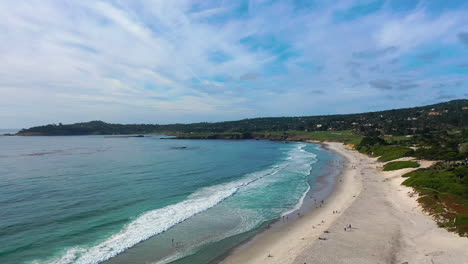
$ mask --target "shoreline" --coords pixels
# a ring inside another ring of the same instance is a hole
[[[303,202],[296,203],[297,209],[288,214],[290,222],[298,217],[297,212],[304,212],[310,209],[314,204],[312,199],[312,206],[309,198],[312,193],[319,200],[325,195],[329,195],[329,190],[333,190],[337,178],[340,173],[340,168],[332,167],[328,163],[341,159],[337,154],[327,149],[320,142],[312,142],[315,144],[310,144],[306,142],[290,142],[293,143],[301,143],[301,145],[307,145],[311,148],[318,149],[326,155],[321,162],[311,164],[318,164],[318,167],[315,167],[312,178],[309,178],[310,189],[303,194]],[[251,239],[266,231],[273,230],[279,230],[288,223],[281,221],[281,216],[267,221],[260,226],[232,237],[241,237],[246,233],[250,234],[234,243],[225,247],[224,252],[204,262],[196,262],[199,263],[217,263],[222,260],[238,247],[250,243]],[[106,261],[105,263],[124,263],[134,261],[137,263],[149,262],[156,263],[162,259],[151,259],[151,254],[146,254],[146,257],[140,257],[143,251],[150,252],[151,244],[154,240],[150,239]],[[179,259],[175,260],[175,262],[187,263],[194,255],[197,259],[197,254],[204,255],[203,251],[209,251],[209,246],[193,254],[186,255]],[[228,237],[213,244],[221,244],[226,242],[224,240],[228,241],[232,238]],[[323,191],[315,193],[317,187]],[[140,255],[140,256],[133,258],[132,255]]]
[[[303,202],[300,207],[284,215],[285,218],[280,217],[271,221],[271,222],[260,228],[252,237],[248,238],[221,255],[209,262],[210,264],[219,263],[223,263],[234,254],[237,254],[238,251],[242,251],[251,246],[260,238],[271,232],[282,232],[282,230],[299,219],[312,212],[321,208],[318,206],[316,208],[312,198],[316,198],[317,202],[319,206],[321,200],[325,201],[336,192],[336,187],[340,181],[345,168],[342,164],[347,163],[347,158],[327,147],[324,142],[314,141],[290,141],[293,142],[301,142],[309,144],[309,143],[317,145],[318,147],[331,152],[335,155],[339,156],[339,167],[335,166],[331,167],[331,170],[319,176],[314,180],[316,185],[310,188],[304,195]],[[331,177],[333,182],[329,183]]]
[[[211,264],[218,263],[222,263],[235,252],[251,246],[258,238],[263,236],[269,232],[275,232],[283,229],[298,219],[311,212],[320,208],[321,207],[315,207],[316,205],[312,200],[312,198],[316,198],[318,205],[321,200],[327,200],[335,191],[337,185],[342,177],[344,169],[344,164],[347,163],[347,159],[335,151],[327,147],[324,142],[314,141],[290,141],[298,143],[301,142],[308,144],[314,144],[318,147],[330,152],[339,157],[337,161],[341,165],[331,167],[330,170],[317,177],[314,181],[315,181],[316,186],[310,187],[308,191],[304,193],[304,198],[300,207],[283,215],[287,218],[280,217],[271,221],[256,231],[257,233],[236,245],[221,255],[209,262]]]
[[[298,255],[300,251],[321,235],[341,213],[333,214],[333,211],[343,212],[351,203],[353,198],[357,196],[360,191],[361,186],[351,179],[355,176],[348,166],[352,157],[330,146],[329,143],[324,143],[313,141],[306,141],[309,143],[318,144],[325,149],[329,150],[342,157],[345,165],[337,176],[331,192],[325,197],[323,206],[316,208],[307,208],[306,212],[289,220],[278,228],[264,230],[252,238],[233,249],[230,254],[219,263],[227,264],[242,263],[291,263],[295,254]],[[347,185],[346,190],[350,189],[354,191],[352,195],[348,195],[344,193],[345,187]],[[281,221],[281,218],[275,221]]]
[[[350,150],[340,143],[323,143],[324,146],[346,158],[347,162],[340,177],[342,182],[338,182],[322,208],[311,210],[277,230],[266,230],[257,235],[248,242],[234,249],[221,263],[227,264],[242,263],[278,264],[289,263],[301,264],[306,263],[430,263],[468,263],[468,238],[461,237],[438,226],[431,216],[423,213],[412,188],[401,185],[403,174],[416,169],[411,168],[387,172],[383,172],[379,169],[383,164],[354,150]],[[430,162],[420,161],[422,167],[430,166]],[[349,224],[353,225],[351,229],[344,230]],[[338,215],[332,212],[338,210]]]

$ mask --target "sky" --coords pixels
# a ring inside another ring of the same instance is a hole
[[[342,0],[303,0],[146,0],[17,0],[0,2],[0,128],[21,128],[52,123],[71,123],[98,120],[115,123],[185,123],[205,121],[210,122],[272,116],[296,116],[363,112],[424,105],[468,97],[468,1],[460,0]]]

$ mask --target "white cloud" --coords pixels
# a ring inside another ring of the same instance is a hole
[[[349,98],[376,98],[380,94],[366,85],[372,80],[403,80],[397,60],[425,45],[459,44],[457,33],[466,30],[467,10],[451,10],[439,15],[430,14],[422,8],[406,13],[395,13],[387,7],[375,13],[350,21],[338,22],[334,20],[334,13],[355,6],[358,2],[349,0],[317,5],[316,9],[295,9],[290,1],[249,1],[249,12],[241,16],[235,13],[242,9],[238,1],[148,1],[55,1],[20,0],[0,2],[0,103],[11,107],[10,115],[2,108],[2,118],[8,127],[51,122],[69,122],[99,119],[116,122],[131,122],[139,120],[151,123],[232,119],[255,115],[291,115],[314,114],[319,111],[335,112],[330,100],[343,101]],[[430,65],[405,72],[418,83],[437,82],[444,78],[424,75]],[[397,51],[378,57],[356,61],[355,52],[376,51],[394,45]],[[268,41],[260,47],[248,47],[239,40],[249,36],[265,37]],[[209,54],[216,50],[230,58],[219,64],[211,60]],[[239,77],[254,73],[262,77],[250,82],[240,81]],[[323,96],[318,100],[314,90],[322,90],[336,98]],[[25,108],[44,114],[42,118],[36,114],[31,118]],[[351,104],[347,109],[352,110],[362,107]],[[445,60],[441,64],[450,66],[453,62]],[[289,101],[275,99],[280,94]],[[295,107],[290,106],[295,99]]]
[[[405,49],[410,49],[418,46],[424,43],[429,43],[437,40],[441,40],[445,42],[449,41],[454,42],[454,37],[449,35],[454,34],[456,29],[466,23],[466,18],[467,12],[450,12],[450,14],[445,14],[435,18],[431,17],[423,10],[419,10],[402,18],[398,17],[392,18],[388,21],[383,23],[383,25],[379,32],[376,34],[376,38],[379,45],[384,46],[396,46]]]

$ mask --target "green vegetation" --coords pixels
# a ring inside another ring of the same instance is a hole
[[[411,155],[417,158],[433,160],[460,160],[468,158],[468,151],[464,147],[468,141],[468,129],[465,128],[461,130],[443,131],[437,131],[425,134],[417,135],[411,140],[404,143],[417,145],[418,147]]]
[[[458,130],[448,130],[432,131],[408,137],[394,137],[388,140],[378,137],[365,137],[356,148],[361,152],[378,157],[382,161],[389,160],[405,156],[422,159],[442,161],[429,168],[421,169],[405,174],[404,177],[409,177],[402,184],[413,187],[421,196],[418,200],[426,211],[433,215],[440,226],[468,237],[468,153],[467,149],[468,135],[468,128],[464,127]],[[385,171],[418,165],[407,162],[392,162],[384,166]],[[464,125],[465,120],[461,120]]]
[[[435,131],[413,136],[404,140],[391,140],[387,141],[379,137],[364,137],[360,144],[357,145],[357,149],[361,152],[372,156],[379,157],[379,161],[387,161],[407,156],[428,160],[435,160],[454,161],[468,159],[468,128],[463,128],[459,130],[443,131]]]
[[[468,110],[463,110],[463,107],[468,107],[468,100],[462,99],[428,106],[357,114],[292,117],[280,117],[245,119],[244,120],[212,123],[174,124],[165,125],[153,124],[131,124],[127,125],[106,123],[101,121],[96,121],[66,125],[60,124],[53,124],[21,130],[17,135],[85,135],[161,133],[182,133],[186,134],[197,133],[258,133],[262,134],[269,133],[289,133],[343,131],[352,131],[354,135],[373,136],[383,136],[387,138],[393,138],[397,141],[402,141],[402,136],[424,134],[434,131],[441,131],[460,130],[468,117]],[[324,137],[319,133],[310,135],[315,136],[319,139]],[[325,134],[334,138],[338,138],[330,134]]]
[[[374,157],[379,157],[377,161],[385,162],[404,157],[411,153],[412,149],[402,146],[394,145],[390,145],[382,139],[378,137],[366,137],[362,139],[361,143],[355,148],[362,153],[364,153]]]
[[[253,139],[253,137],[252,133],[247,133],[249,132],[243,133],[210,133],[206,132],[190,133],[175,133],[169,132],[164,134],[176,136],[177,139]]]
[[[418,162],[414,161],[393,161],[395,162],[390,162],[384,165],[383,170],[386,171],[390,171],[397,170],[405,168],[416,168],[420,166]]]
[[[257,132],[253,133],[254,137],[260,139],[288,140],[301,141],[307,140],[326,141],[342,142],[346,144],[351,144],[356,145],[362,140],[362,136],[356,134],[349,130],[347,131],[298,131],[276,132]]]
[[[73,135],[104,135],[127,134],[140,134],[156,132],[155,131],[154,125],[139,124],[129,125],[114,124],[110,124],[100,121],[90,121],[92,122],[69,124],[70,125],[57,124],[51,124],[43,126],[34,127],[29,129],[23,129],[17,134],[22,135],[45,135],[50,136]]]
[[[465,163],[441,162],[430,168],[421,169],[405,174],[404,177],[409,177],[403,183],[404,185],[414,187],[420,195],[419,202],[421,202],[426,211],[435,216],[439,225],[464,236],[468,236],[468,167]]]
[[[372,155],[378,157],[378,161],[385,162],[393,160],[404,157],[411,153],[411,149],[406,147],[398,146],[394,146],[390,145],[392,146],[381,146],[371,147]]]
[[[309,139],[312,140],[323,141],[327,141],[342,142],[346,144],[350,144],[355,145],[359,144],[363,137],[359,135],[356,135],[353,131],[347,130],[349,131],[317,131],[308,133]]]
[[[278,140],[301,141],[309,140],[341,142],[348,144],[356,145],[362,140],[362,136],[354,134],[352,131],[315,131],[311,132],[305,131],[298,131],[276,132],[249,132],[239,133],[234,132],[228,133],[213,133],[207,132],[177,133],[169,132],[164,134],[176,136],[177,139],[255,139]]]

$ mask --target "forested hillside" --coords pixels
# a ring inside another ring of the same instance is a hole
[[[241,133],[254,132],[313,131],[338,131],[349,130],[362,135],[409,135],[426,133],[432,131],[459,129],[468,124],[468,100],[462,99],[428,106],[391,110],[357,114],[287,117],[256,118],[234,121],[210,123],[206,122],[201,123],[160,125],[156,124],[111,124],[100,121],[62,125],[64,124],[50,124],[21,130],[17,135],[79,135],[128,134],[161,133],[177,132],[182,133]]]

